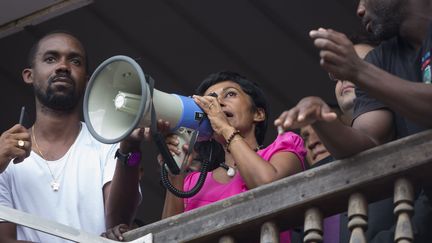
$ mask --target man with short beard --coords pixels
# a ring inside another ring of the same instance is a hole
[[[22,136],[12,135],[8,137],[15,137],[17,146],[32,152],[18,156],[14,163],[10,163],[6,169],[0,176],[0,204],[51,220],[98,235],[113,226],[122,223],[130,224],[140,199],[138,179],[139,171],[139,161],[122,161],[119,157],[134,153],[138,156],[140,142],[143,136],[142,131],[138,129],[129,137],[119,144],[110,145],[102,144],[92,137],[85,124],[80,121],[81,102],[88,79],[86,52],[81,42],[68,32],[53,32],[43,37],[34,45],[29,54],[29,67],[22,72],[23,80],[34,87],[36,108],[36,120],[31,128],[17,127]],[[65,240],[8,222],[0,222],[0,242],[14,242],[21,240],[36,242],[65,242]]]
[[[382,44],[369,53],[364,62],[356,55],[352,44],[345,35],[334,30],[321,28],[310,32],[310,36],[314,41],[315,46],[320,49],[320,65],[334,77],[341,80],[350,80],[357,86],[352,127],[339,126],[335,121],[336,117],[328,108],[310,100],[302,100],[292,109],[284,113],[275,121],[275,125],[281,126],[285,129],[292,129],[311,124],[333,156],[337,158],[345,158],[365,150],[408,135],[432,128],[432,89],[431,82],[432,0],[360,0],[357,12],[367,30],[377,38],[386,39]],[[423,187],[415,203],[415,214],[412,219],[414,226],[414,234],[415,242],[429,242],[432,238],[432,228],[431,189]],[[393,239],[394,226],[388,225],[388,231],[374,232],[377,242],[387,242]],[[383,218],[392,218],[390,202],[387,212],[381,211]]]

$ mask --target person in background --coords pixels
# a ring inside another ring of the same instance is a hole
[[[310,125],[309,125],[302,127],[300,130],[300,134],[304,141],[306,150],[307,152],[306,157],[306,161],[307,161],[310,168],[312,168],[318,166],[323,163],[326,163],[327,160],[333,161],[334,160],[321,141],[318,136]]]
[[[314,45],[320,49],[320,65],[337,80],[349,80],[357,86],[354,108],[352,127],[344,126],[336,122],[336,117],[328,108],[315,100],[302,100],[296,106],[275,120],[275,125],[281,126],[285,129],[292,129],[311,124],[333,156],[338,159],[348,157],[370,148],[428,129],[432,127],[432,111],[430,107],[432,100],[431,71],[432,25],[432,0],[414,0],[410,1],[394,0],[385,1],[377,0],[360,0],[356,14],[361,18],[366,30],[378,39],[384,41],[366,56],[365,61],[358,57],[351,41],[343,34],[333,30],[321,28],[310,32],[310,36],[314,41]],[[415,213],[412,218],[415,242],[429,242],[432,237],[432,209],[430,201],[432,189],[422,184],[420,192],[416,194]],[[380,229],[371,230],[369,225],[368,238],[377,242],[392,242],[394,237],[394,226],[391,202],[377,212],[380,218],[387,221],[380,224]]]

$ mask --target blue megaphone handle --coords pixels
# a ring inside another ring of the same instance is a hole
[[[183,109],[182,115],[177,125],[173,130],[177,130],[181,127],[189,128],[194,130],[198,130],[198,141],[208,140],[211,138],[213,131],[210,122],[203,111],[195,102],[191,97],[188,97],[174,94],[182,101]]]

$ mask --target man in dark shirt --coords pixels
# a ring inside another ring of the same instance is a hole
[[[320,50],[321,66],[339,80],[351,80],[357,87],[366,92],[367,96],[359,92],[354,113],[354,119],[352,127],[335,127],[334,123],[336,116],[325,106],[312,100],[300,101],[298,105],[289,111],[283,113],[274,123],[286,129],[299,128],[307,124],[312,124],[322,139],[326,140],[326,146],[336,158],[347,157],[357,153],[403,136],[417,132],[423,129],[432,127],[432,111],[429,106],[432,102],[432,88],[430,84],[430,41],[432,33],[430,32],[432,5],[431,1],[412,0],[407,2],[402,0],[363,0],[359,2],[358,13],[368,30],[380,38],[387,38],[394,36],[383,43],[365,58],[374,64],[364,61],[356,55],[352,44],[345,35],[330,29],[322,29],[311,31],[310,35],[314,39],[314,43]],[[400,122],[393,122],[396,117],[401,117],[410,123],[415,124],[416,128],[402,129],[411,125],[402,126]],[[384,20],[390,14],[382,13],[384,8],[389,12],[398,16],[400,20]],[[344,133],[357,143],[346,143]],[[341,136],[336,137],[332,135],[335,128]],[[396,7],[403,9],[403,14],[397,14]],[[365,105],[371,106],[366,110]],[[370,100],[363,101],[365,97]]]
[[[300,101],[297,106],[285,112],[275,121],[275,125],[281,126],[285,129],[292,129],[311,124],[327,148],[336,159],[343,158],[398,138],[406,136],[432,127],[432,96],[430,56],[432,32],[431,22],[432,0],[360,0],[357,12],[367,30],[381,40],[387,40],[369,54],[364,62],[355,53],[352,44],[345,35],[330,29],[320,29],[311,31],[310,35],[316,47],[320,49],[320,63],[323,68],[336,78],[342,80],[350,80],[358,87],[354,110],[354,119],[351,127],[343,126],[325,104],[316,99],[306,98]],[[431,234],[432,230],[430,198],[430,190],[422,190],[415,204],[415,214],[413,218],[415,242],[430,242],[432,238]],[[394,226],[387,225],[388,230],[377,230],[373,232],[374,239],[380,239],[376,242],[386,242],[393,238]],[[351,142],[347,143],[347,137]],[[393,216],[382,216],[387,218]]]

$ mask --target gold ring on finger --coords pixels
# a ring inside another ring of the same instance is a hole
[[[210,110],[212,108],[214,104],[212,102],[208,107]]]
[[[25,144],[26,143],[22,140],[18,140],[17,144],[19,148],[20,147],[23,148]]]

